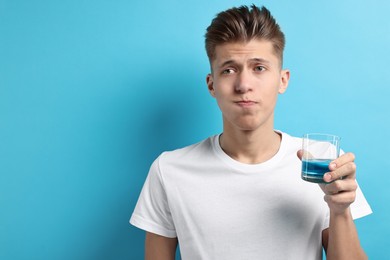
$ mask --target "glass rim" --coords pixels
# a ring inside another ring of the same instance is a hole
[[[309,137],[326,137],[335,139],[339,140],[342,138],[339,136],[334,134],[322,133],[307,133],[303,135],[303,138],[308,139],[312,139]]]

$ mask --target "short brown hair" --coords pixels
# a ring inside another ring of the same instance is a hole
[[[205,37],[206,52],[209,58],[210,62],[215,58],[215,49],[217,45],[233,42],[247,42],[253,39],[267,40],[272,42],[274,51],[280,60],[281,65],[283,60],[283,52],[285,44],[285,37],[283,33],[268,9],[263,6],[261,9],[252,4],[250,9],[248,6],[235,7],[219,13],[212,21],[206,32]]]

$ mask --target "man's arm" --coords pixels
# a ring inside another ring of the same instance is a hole
[[[320,185],[325,194],[324,198],[330,209],[330,219],[329,228],[322,232],[323,243],[327,256],[327,260],[344,259],[353,259],[357,260],[362,259],[368,259],[360,244],[357,232],[350,210],[350,205],[355,201],[357,185],[355,178],[356,168],[354,162],[355,156],[351,153],[347,153],[335,160],[330,166],[330,172],[324,175],[324,181],[329,182],[335,180],[334,182],[328,184]]]
[[[178,242],[177,238],[170,238],[158,235],[153,233],[147,232],[146,231],[145,246],[145,260],[174,260],[177,246]]]
[[[367,257],[360,245],[357,232],[353,221],[351,216],[331,216],[330,221],[330,227],[322,232],[322,236],[323,246],[326,252],[327,259],[367,259]]]

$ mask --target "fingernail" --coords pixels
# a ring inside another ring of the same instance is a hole
[[[337,167],[336,163],[331,163],[329,166],[330,169],[333,170],[337,168]]]
[[[332,180],[332,176],[328,173],[324,174],[324,179],[326,182],[330,182]]]

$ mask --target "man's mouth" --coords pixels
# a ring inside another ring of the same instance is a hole
[[[257,102],[250,100],[241,100],[239,101],[235,101],[236,104],[240,106],[245,107],[251,106],[257,104]]]

